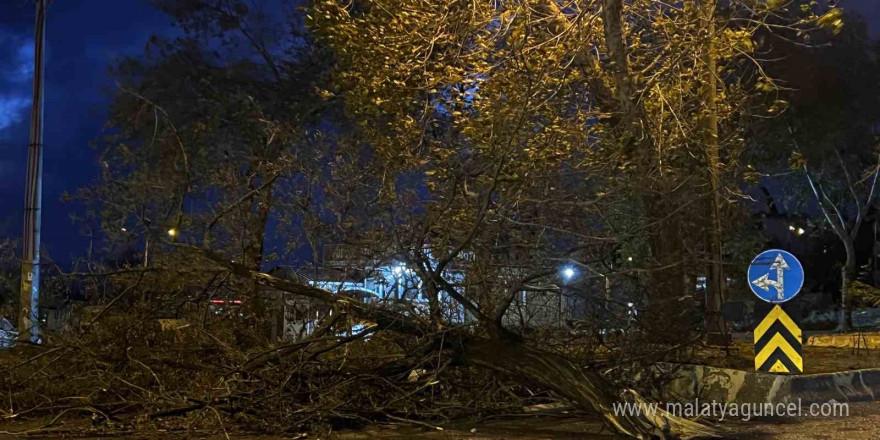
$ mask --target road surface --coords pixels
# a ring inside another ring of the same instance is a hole
[[[330,437],[300,437],[305,440],[330,439],[349,440],[371,440],[375,439],[392,440],[616,440],[624,438],[603,431],[596,418],[586,416],[576,417],[572,414],[558,412],[551,415],[510,417],[479,422],[465,422],[439,430],[404,426],[374,426],[363,430],[332,433]],[[821,418],[761,418],[748,421],[727,420],[719,424],[728,432],[727,439],[742,440],[880,440],[880,402],[850,403],[848,416]],[[129,432],[98,436],[86,436],[69,431],[73,427],[66,423],[42,430],[38,424],[0,424],[0,440],[27,438],[60,438],[97,439],[118,438],[152,440],[163,439],[227,439],[222,432],[209,433]],[[247,435],[238,435],[231,433],[228,439],[241,440],[270,440],[295,439],[297,436]]]

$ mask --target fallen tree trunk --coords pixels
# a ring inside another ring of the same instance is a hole
[[[512,337],[508,337],[503,328],[494,327],[488,322],[490,338],[484,338],[463,336],[457,348],[468,364],[507,374],[516,379],[533,383],[556,394],[577,408],[596,411],[611,430],[641,440],[664,440],[718,437],[718,431],[705,425],[675,416],[659,408],[654,408],[634,390],[625,389],[621,390],[596,372],[582,369],[561,355],[531,347]],[[230,262],[217,254],[201,250],[209,258],[223,265],[236,274],[289,293],[303,296],[344,307],[352,316],[375,323],[385,330],[421,337],[439,334],[430,325],[375,304],[365,303],[315,287],[298,284]],[[619,406],[615,412],[615,403],[629,403],[629,408],[638,407],[641,411],[625,411]]]
[[[652,414],[648,407],[653,406],[632,389],[619,390],[610,382],[596,372],[582,369],[560,355],[537,349],[516,341],[481,339],[470,339],[463,342],[461,347],[465,362],[509,375],[514,378],[526,380],[552,392],[576,408],[595,411],[603,418],[603,422],[613,431],[639,439],[687,439],[719,436],[719,431],[711,427],[675,416],[658,407]],[[630,409],[637,405],[641,412],[624,411],[623,407],[627,402]]]

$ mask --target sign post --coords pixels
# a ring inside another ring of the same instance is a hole
[[[781,305],[795,297],[804,285],[804,268],[794,255],[782,250],[772,249],[763,252],[754,259],[748,269],[749,286],[753,293],[764,301],[773,304],[772,310],[757,324],[754,330],[755,364],[756,371],[796,374],[803,372],[803,360],[802,356],[803,338],[802,331]]]

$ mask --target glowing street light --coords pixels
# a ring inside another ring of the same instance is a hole
[[[178,235],[178,231],[174,228],[170,228],[167,232],[168,236],[173,238],[177,236]]]
[[[392,271],[395,276],[396,277],[400,277],[406,270],[406,269],[405,265],[401,263],[393,267]]]
[[[562,277],[567,281],[570,280],[576,275],[576,271],[571,267],[565,267],[561,272]]]

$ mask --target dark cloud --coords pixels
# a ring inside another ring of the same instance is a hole
[[[4,96],[0,96],[0,136],[3,136],[5,130],[8,128],[21,122],[24,111],[30,106],[30,102],[26,97],[9,94]]]
[[[168,35],[173,34],[169,19],[139,0],[103,0],[71,1],[52,1],[49,12],[47,30],[45,133],[43,201],[43,244],[56,259],[64,260],[73,254],[82,254],[87,244],[70,220],[70,213],[77,208],[60,202],[61,195],[86,185],[97,173],[91,143],[101,138],[113,84],[107,74],[108,66],[120,57],[139,54],[151,34]],[[20,234],[23,198],[24,170],[27,158],[28,126],[31,103],[33,64],[33,2],[24,0],[0,0],[0,234],[16,236]]]
[[[17,34],[11,29],[0,27],[0,55],[0,139],[8,137],[7,130],[21,122],[30,106],[30,99],[28,93],[28,85],[31,79],[33,71],[33,42]]]

